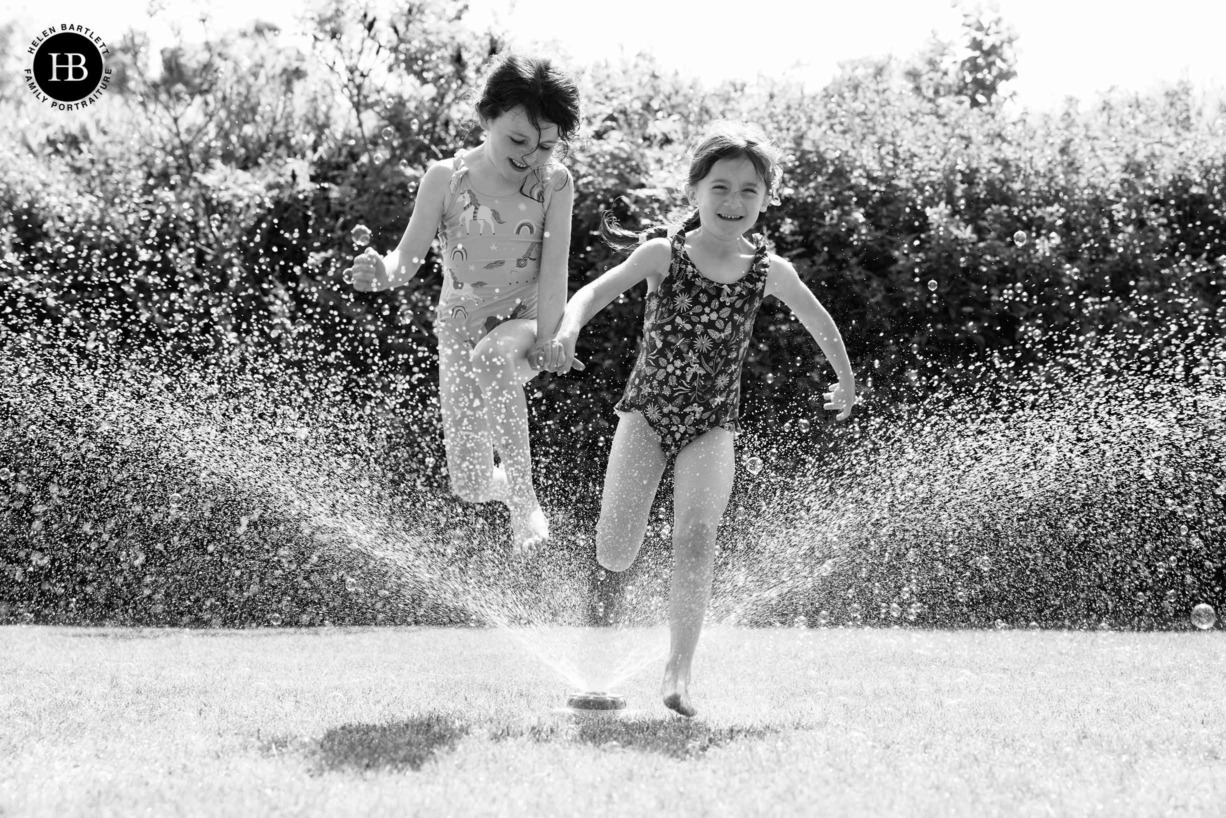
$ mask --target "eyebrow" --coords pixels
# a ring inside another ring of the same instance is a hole
[[[516,130],[512,130],[511,133],[514,136],[520,137],[526,140],[532,138],[529,134]],[[555,144],[557,140],[543,139],[539,139],[538,146],[543,146],[547,144]]]

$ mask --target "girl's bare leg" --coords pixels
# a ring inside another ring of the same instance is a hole
[[[526,354],[536,339],[535,320],[517,319],[502,324],[492,330],[476,345],[471,354],[472,370],[481,389],[484,414],[494,447],[499,453],[506,480],[506,497],[502,498],[510,510],[513,546],[518,550],[528,550],[542,543],[549,535],[548,522],[539,504],[533,484],[526,398],[523,385],[537,374],[527,362]]]
[[[651,507],[667,461],[655,433],[642,415],[636,412],[621,413],[611,448],[603,491],[600,516],[597,526],[597,558],[600,565],[611,571],[623,571],[632,564],[642,545]]]
[[[717,530],[729,499],[734,477],[734,450],[732,432],[716,427],[692,441],[677,456],[674,475],[674,515],[673,538],[674,563],[670,588],[669,616],[670,622],[670,652],[662,685],[663,702],[667,707],[687,717],[697,713],[690,700],[689,691],[692,663],[701,632],[712,587]]]
[[[439,391],[444,441],[448,471],[453,492],[466,502],[506,501],[507,489],[505,474],[495,466],[493,442],[484,409],[481,387],[474,374],[470,358],[471,347],[466,340],[448,327],[439,327]]]

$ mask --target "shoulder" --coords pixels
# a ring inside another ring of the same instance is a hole
[[[804,285],[801,281],[798,271],[790,261],[774,253],[767,253],[767,276],[766,280],[767,294],[772,295],[781,291],[789,291]]]
[[[650,274],[666,275],[671,265],[673,251],[671,239],[663,237],[651,239],[638,246],[631,254],[628,260],[642,267]]]
[[[634,250],[633,255],[639,256],[644,259],[665,260],[669,259],[673,253],[672,241],[666,237],[659,237],[648,240]]]
[[[529,195],[542,203],[548,211],[555,202],[562,202],[566,208],[570,207],[573,200],[574,187],[571,175],[568,169],[559,163],[552,163],[536,170],[537,181]]]
[[[573,186],[573,178],[568,168],[564,165],[560,163],[552,163],[543,169],[544,182],[554,191],[560,191]]]
[[[768,275],[779,277],[799,278],[799,275],[794,266],[790,261],[774,253],[767,253]]]
[[[453,160],[438,160],[429,165],[421,181],[420,187],[422,194],[430,191],[442,194],[448,187],[454,171]]]

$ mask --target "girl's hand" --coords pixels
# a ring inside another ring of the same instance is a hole
[[[535,369],[548,371],[564,375],[572,369],[583,370],[586,366],[574,357],[574,339],[569,339],[569,346],[566,340],[558,336],[551,339],[539,342],[530,349],[528,355],[529,364]]]
[[[352,275],[353,286],[355,290],[367,292],[375,292],[389,289],[391,285],[390,277],[382,257],[372,248],[368,247],[364,252],[356,257],[351,268],[347,269],[344,273]]]
[[[836,420],[844,420],[849,417],[856,402],[854,383],[846,384],[839,382],[833,386],[831,390],[825,393],[826,402],[823,408],[829,410],[837,411]]]

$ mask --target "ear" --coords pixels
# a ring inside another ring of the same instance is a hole
[[[696,190],[694,186],[687,182],[684,189],[687,200],[690,205],[696,206]]]

